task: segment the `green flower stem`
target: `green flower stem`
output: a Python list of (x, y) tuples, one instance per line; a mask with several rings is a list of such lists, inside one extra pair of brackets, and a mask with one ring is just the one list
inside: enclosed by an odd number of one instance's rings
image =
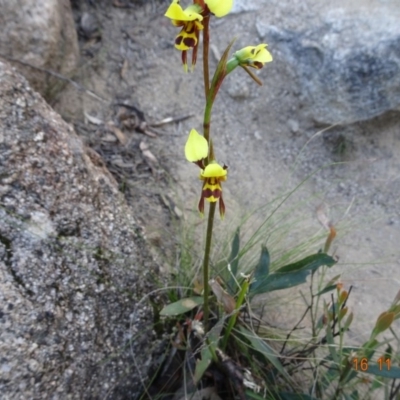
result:
[[(211, 113), (213, 104), (214, 103), (207, 100), (205, 110), (203, 122), (203, 134), (208, 143), (210, 144), (210, 131)], [(207, 157), (206, 164), (208, 164), (208, 159)]]
[(230, 334), (236, 322), (239, 312), (240, 309), (244, 301), (246, 293), (247, 293), (249, 285), (249, 281), (245, 280), (241, 288), (236, 304), (236, 309), (237, 311), (230, 317), (227, 328), (224, 334), (221, 347), (223, 351), (225, 350)]
[[(229, 72), (227, 72), (227, 66), (226, 62), (228, 53), (234, 41), (232, 41), (225, 51), (216, 69), (212, 82), (210, 87), (209, 78), (209, 68), (208, 64), (209, 44), (209, 19), (207, 16), (203, 21), (204, 30), (203, 31), (203, 60), (204, 80), (206, 99), (206, 103), (203, 122), (203, 134), (209, 145), (209, 154), (204, 161), (205, 167), (210, 163), (210, 158), (214, 158), (214, 153), (212, 143), (210, 137), (210, 129), (212, 109), (216, 95), (226, 75), (238, 66), (238, 62), (235, 58), (229, 67)], [(216, 206), (216, 202), (212, 202), (210, 205), (208, 219), (203, 267), (204, 302), (203, 306), (204, 312), (203, 318), (205, 330), (207, 333), (209, 318), (209, 296), (210, 292), (209, 279), (209, 262), (211, 247), (212, 237), (214, 218)]]
[(210, 138), (211, 115), (212, 109), (214, 102), (215, 97), (214, 94), (215, 87), (212, 84), (207, 98), (204, 115), (203, 124), (203, 134), (209, 145), (209, 155), (205, 158), (204, 163), (206, 167), (214, 158), (215, 158), (213, 148), (212, 142)]
[(216, 88), (213, 83), (210, 88), (206, 102), (203, 123), (203, 134), (205, 138), (209, 144), (209, 154), (205, 161), (205, 166), (207, 166), (214, 156), (213, 151), (212, 143), (210, 137), (211, 115), (215, 97), (215, 92)]
[(203, 70), (204, 80), (205, 98), (207, 99), (209, 91), (210, 86), (209, 79), (209, 20), (209, 16), (205, 16), (202, 22), (203, 24)]
[[(217, 92), (227, 74), (226, 69), (226, 58), (229, 50), (233, 43), (233, 40), (225, 51), (224, 55), (220, 61), (212, 81), (211, 87), (209, 86), (208, 57), (209, 34), (208, 27), (208, 17), (206, 22), (204, 20), (203, 47), (204, 79), (206, 98), (206, 103), (203, 122), (203, 134), (209, 145), (209, 154), (204, 161), (205, 166), (209, 165), (210, 158), (214, 158), (214, 153), (212, 143), (210, 139), (210, 130), (212, 109)], [(215, 211), (216, 207), (216, 202), (209, 203), (210, 204), (207, 228), (205, 252), (204, 255), (203, 274), (204, 296), (204, 303), (203, 307), (204, 311), (204, 316), (203, 318), (206, 332), (208, 330), (209, 310), (209, 304), (208, 300), (210, 291), (209, 282), (209, 259), (211, 247), (212, 235)], [(231, 64), (229, 72), (230, 72), (237, 67), (238, 63), (235, 65)]]
[(203, 319), (204, 327), (206, 332), (208, 331), (209, 313), (209, 295), (210, 291), (209, 280), (209, 262), (211, 246), (213, 229), (214, 218), (216, 206), (216, 202), (210, 203), (208, 219), (206, 237), (205, 251), (204, 255), (203, 268), (204, 299), (203, 308)]
[[(203, 283), (204, 287), (203, 320), (205, 331), (208, 332), (209, 315), (210, 311), (209, 306), (209, 297), (210, 293), (209, 278), (209, 263), (214, 220), (216, 205), (216, 203), (210, 203), (207, 227), (206, 240), (203, 265)], [(203, 124), (204, 128), (203, 135), (209, 144), (211, 112), (212, 106), (208, 101), (210, 88), (209, 71), (209, 18), (208, 16), (203, 19), (203, 67), (204, 85), (206, 104), (206, 111), (204, 117), (204, 122)], [(205, 160), (205, 164), (208, 165), (208, 156)]]
[(239, 66), (239, 60), (235, 57), (233, 57), (227, 62), (226, 67), (226, 73), (227, 75), (231, 72), (238, 66)]

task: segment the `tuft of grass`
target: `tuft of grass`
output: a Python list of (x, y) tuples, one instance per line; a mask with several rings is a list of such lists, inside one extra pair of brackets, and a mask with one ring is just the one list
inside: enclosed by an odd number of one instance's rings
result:
[[(379, 317), (371, 333), (370, 340), (355, 346), (348, 344), (347, 334), (355, 318), (347, 303), (352, 289), (342, 287), (339, 274), (331, 266), (322, 264), (317, 268), (311, 269), (306, 282), (300, 286), (253, 295), (250, 290), (261, 277), (256, 275), (268, 252), (268, 277), (273, 277), (308, 257), (329, 252), (332, 241), (327, 240), (330, 232), (316, 224), (316, 216), (311, 214), (308, 219), (298, 213), (320, 196), (310, 196), (290, 202), (301, 186), (295, 189), (235, 221), (225, 222), (223, 235), (217, 234), (211, 261), (211, 276), (215, 281), (212, 286), (210, 332), (204, 336), (193, 329), (194, 325), (201, 326), (201, 304), (180, 313), (161, 316), (159, 322), (174, 327), (170, 341), (172, 345), (167, 359), (173, 360), (178, 348), (181, 353), (174, 367), (177, 375), (181, 376), (179, 386), (186, 399), (202, 393), (200, 387), (211, 388), (223, 399), (245, 398), (256, 399), (395, 399), (400, 389), (400, 342), (392, 325), (393, 321), (400, 318), (400, 299), (395, 299), (386, 311), (389, 316), (384, 325), (377, 328)], [(198, 233), (198, 221), (182, 220), (174, 225), (179, 233), (178, 248), (173, 264), (167, 304), (179, 303), (192, 296), (200, 296), (202, 291), (201, 274), (203, 237)], [(159, 371), (151, 387), (160, 389), (153, 398), (170, 398), (172, 389), (165, 383), (161, 389), (157, 383), (163, 373)], [(351, 223), (347, 220), (334, 227), (342, 236), (351, 232)], [(218, 382), (223, 374), (225, 383)], [(340, 212), (346, 217), (347, 213), (345, 209)], [(391, 369), (383, 370), (390, 363)], [(203, 363), (203, 368), (199, 373), (199, 366)]]

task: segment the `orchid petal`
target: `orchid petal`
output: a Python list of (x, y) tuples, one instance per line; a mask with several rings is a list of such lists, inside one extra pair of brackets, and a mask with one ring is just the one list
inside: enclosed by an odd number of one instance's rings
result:
[(204, 208), (205, 206), (203, 193), (202, 193), (198, 206), (199, 213), (200, 213), (203, 218), (204, 216)]
[(233, 0), (204, 0), (207, 5), (210, 11), (217, 17), (222, 17), (228, 14), (231, 10), (233, 6)]
[(273, 59), (271, 54), (266, 48), (267, 45), (266, 44), (262, 44), (257, 46), (256, 47), (254, 61), (263, 62), (261, 63), (271, 62)]
[(221, 220), (223, 220), (225, 215), (225, 210), (226, 210), (222, 195), (222, 192), (221, 195), (219, 199), (219, 209)]
[(195, 4), (188, 7), (184, 10), (182, 8), (179, 4), (179, 0), (174, 0), (169, 7), (164, 15), (169, 18), (175, 21), (192, 21), (197, 20), (202, 21), (203, 17), (200, 13), (196, 11), (201, 11), (199, 7)]
[(192, 129), (189, 134), (189, 136), (185, 146), (185, 155), (187, 160), (191, 162), (196, 162), (205, 158), (208, 156), (208, 144), (207, 140), (194, 129)]
[(202, 177), (207, 178), (219, 178), (222, 180), (226, 180), (227, 170), (217, 163), (214, 162), (207, 165), (204, 170), (201, 174)]

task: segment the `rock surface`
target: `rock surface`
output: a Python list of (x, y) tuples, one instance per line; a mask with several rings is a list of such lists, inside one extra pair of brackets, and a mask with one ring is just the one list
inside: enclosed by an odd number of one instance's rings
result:
[(253, 1), (249, 0), (235, 0), (233, 4), (233, 9), (232, 7), (231, 13), (238, 13), (252, 11), (258, 10), (261, 6), (260, 1), (258, 0)]
[(314, 10), (311, 0), (306, 12), (312, 15), (301, 15), (305, 10), (300, 10), (298, 18), (302, 22), (293, 28), (289, 21), (294, 17), (291, 13), (279, 26), (259, 17), (257, 23), (257, 30), (263, 41), (267, 41), (274, 49), (278, 48), (286, 61), (294, 71), (297, 77), (302, 102), (311, 118), (319, 123), (330, 124), (341, 123), (347, 124), (371, 119), (388, 111), (400, 109), (400, 27), (398, 23), (400, 8), (394, 3), (376, 6), (364, 4), (355, 12), (352, 8), (351, 3), (342, 7), (335, 5), (327, 5), (314, 16), (308, 10)]
[(0, 389), (2, 399), (111, 399), (133, 398), (140, 386), (140, 377), (144, 376), (149, 360), (151, 333), (151, 312), (138, 301), (151, 290), (155, 267), (141, 232), (114, 181), (102, 165), (95, 152), (87, 153), (81, 141), (70, 126), (59, 117), (11, 66), (0, 62), (0, 354)]
[[(0, 32), (0, 55), (25, 62), (34, 66), (50, 70), (68, 76), (76, 68), (79, 56), (77, 37), (69, 0), (19, 0), (17, 6), (15, 0), (0, 0), (0, 24), (2, 28)], [(62, 82), (51, 75), (14, 61), (14, 66), (23, 73), (33, 87), (49, 100), (62, 86)]]

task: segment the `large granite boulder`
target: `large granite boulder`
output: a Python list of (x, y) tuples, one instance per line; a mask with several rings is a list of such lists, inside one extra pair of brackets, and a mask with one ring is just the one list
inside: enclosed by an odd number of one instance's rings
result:
[[(73, 72), (77, 65), (79, 57), (79, 51), (76, 31), (69, 0), (11, 0), (0, 0), (0, 56), (5, 56), (41, 68), (50, 70), (68, 76)], [(15, 61), (13, 65), (21, 71), (28, 80), (33, 88), (49, 99), (60, 89), (63, 82), (53, 76)]]
[(152, 313), (141, 300), (153, 287), (155, 265), (147, 250), (143, 235), (111, 176), (104, 167), (98, 154), (87, 150), (72, 128), (60, 118), (11, 66), (0, 62), (0, 377), (1, 399), (113, 399), (132, 398), (141, 386), (141, 380), (146, 374), (152, 338)]
[[(374, 2), (360, 1), (355, 9), (350, 2), (316, 4), (315, 0), (308, 0), (299, 5), (295, 6), (285, 1), (270, 5), (268, 14), (260, 12), (256, 25), (261, 40), (270, 44), (270, 48), (275, 50), (275, 59), (286, 63), (292, 70), (298, 81), (292, 84), (299, 87), (300, 99), (308, 116), (319, 123), (328, 124), (342, 123), (346, 124), (370, 119), (388, 111), (400, 109), (400, 6), (395, 2), (380, 3)], [(274, 13), (278, 17), (272, 22)]]

